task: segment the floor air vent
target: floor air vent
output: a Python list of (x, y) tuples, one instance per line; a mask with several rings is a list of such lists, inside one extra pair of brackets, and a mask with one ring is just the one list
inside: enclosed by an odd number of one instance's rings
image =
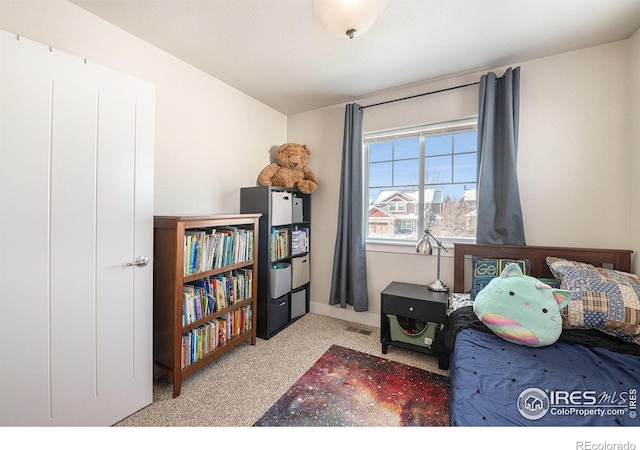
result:
[(372, 331), (368, 330), (361, 329), (354, 327), (350, 326), (345, 330), (349, 331), (354, 332), (365, 335), (371, 335)]

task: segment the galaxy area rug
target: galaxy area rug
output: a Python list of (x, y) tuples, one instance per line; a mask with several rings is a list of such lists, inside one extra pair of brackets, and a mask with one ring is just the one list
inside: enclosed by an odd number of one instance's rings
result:
[(320, 358), (254, 425), (264, 427), (339, 426), (369, 427), (378, 426), (447, 426), (449, 422), (449, 399), (450, 385), (447, 377), (403, 364), (339, 346), (333, 345)]

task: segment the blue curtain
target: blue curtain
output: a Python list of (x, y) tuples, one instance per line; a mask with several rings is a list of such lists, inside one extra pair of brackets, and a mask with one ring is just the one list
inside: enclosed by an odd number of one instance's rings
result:
[(524, 230), (517, 175), (517, 153), (520, 97), (519, 91), (520, 83), (520, 68), (509, 68), (501, 78), (496, 77), (494, 72), (481, 76), (479, 93), (477, 188), (477, 221), (476, 242), (486, 244), (525, 245)]
[(339, 305), (344, 309), (348, 303), (358, 312), (368, 311), (368, 298), (364, 220), (363, 169), (364, 171), (362, 127), (363, 112), (359, 104), (347, 104), (345, 112), (345, 117), (338, 220), (329, 305)]

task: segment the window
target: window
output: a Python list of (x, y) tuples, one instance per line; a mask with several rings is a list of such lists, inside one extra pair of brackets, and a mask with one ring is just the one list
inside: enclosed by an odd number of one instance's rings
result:
[(390, 211), (405, 211), (406, 209), (406, 203), (402, 201), (394, 201), (389, 203), (389, 207)]
[(475, 226), (477, 147), (477, 118), (432, 125), (365, 134), (364, 142), (367, 171), (365, 195), (368, 195), (368, 218), (367, 241), (415, 242), (422, 237), (423, 229), (428, 229), (436, 237), (449, 240), (475, 239)]

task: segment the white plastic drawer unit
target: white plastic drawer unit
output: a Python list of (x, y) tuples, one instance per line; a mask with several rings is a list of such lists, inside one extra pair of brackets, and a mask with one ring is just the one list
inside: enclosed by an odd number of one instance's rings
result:
[(289, 192), (275, 191), (271, 193), (271, 205), (272, 209), (271, 214), (271, 225), (274, 226), (292, 224), (292, 194)]

